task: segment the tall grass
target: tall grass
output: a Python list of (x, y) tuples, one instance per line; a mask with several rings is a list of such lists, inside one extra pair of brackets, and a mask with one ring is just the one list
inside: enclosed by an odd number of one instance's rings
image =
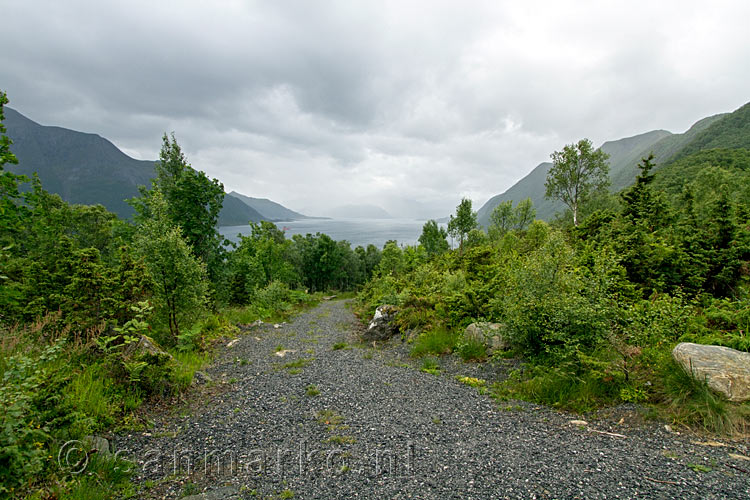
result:
[(457, 344), (459, 337), (457, 333), (451, 331), (446, 328), (441, 326), (421, 333), (414, 341), (411, 353), (412, 357), (420, 357), (429, 354), (441, 355), (452, 353)]
[(173, 352), (174, 359), (173, 368), (173, 377), (178, 390), (183, 390), (191, 385), (195, 372), (203, 369), (211, 363), (212, 355), (207, 352), (190, 351), (184, 352)]
[(519, 399), (582, 413), (592, 410), (603, 405), (618, 403), (622, 385), (615, 380), (609, 380), (590, 372), (585, 372), (579, 375), (555, 367), (535, 366), (528, 365), (523, 373), (516, 371), (504, 382), (496, 384), (493, 388), (493, 395), (500, 400)]
[(663, 382), (658, 395), (663, 405), (663, 415), (676, 424), (698, 429), (715, 434), (732, 435), (746, 434), (749, 430), (748, 423), (750, 416), (750, 403), (736, 404), (730, 403), (722, 396), (712, 391), (704, 381), (696, 380), (674, 361), (670, 359), (664, 363), (661, 372)]

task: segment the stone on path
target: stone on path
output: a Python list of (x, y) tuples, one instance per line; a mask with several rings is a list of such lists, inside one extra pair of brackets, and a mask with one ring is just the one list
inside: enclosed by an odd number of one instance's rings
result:
[(390, 305), (382, 305), (377, 307), (374, 315), (366, 331), (363, 335), (364, 341), (379, 341), (386, 340), (393, 336), (398, 331), (393, 322), (398, 311), (397, 307)]

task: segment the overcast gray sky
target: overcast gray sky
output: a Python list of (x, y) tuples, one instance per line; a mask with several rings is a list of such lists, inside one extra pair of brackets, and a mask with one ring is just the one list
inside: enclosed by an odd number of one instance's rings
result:
[(584, 137), (600, 143), (659, 128), (681, 133), (701, 117), (733, 110), (750, 100), (750, 1), (733, 1), (437, 1), (163, 1), (5, 0), (0, 8), (0, 89), (7, 91), (12, 107), (39, 123), (101, 134), (136, 159), (156, 159), (164, 131), (173, 131), (192, 165), (221, 180), (227, 189), (271, 199), (313, 215), (324, 214), (328, 207), (350, 203), (373, 203), (402, 216), (437, 217), (450, 214), (463, 196), (473, 199), (477, 210), (489, 197), (507, 189), (558, 148)]

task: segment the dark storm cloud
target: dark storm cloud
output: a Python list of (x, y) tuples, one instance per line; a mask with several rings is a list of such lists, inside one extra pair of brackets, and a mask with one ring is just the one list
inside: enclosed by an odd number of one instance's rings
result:
[(745, 23), (750, 11), (744, 2), (524, 2), (245, 2), (118, 2), (9, 0), (2, 9), (7, 20), (0, 34), (0, 87), (7, 91), (14, 107), (36, 121), (102, 134), (136, 158), (156, 158), (162, 132), (174, 131), (193, 165), (222, 180), (227, 188), (322, 212), (331, 205), (359, 202), (380, 204), (393, 212), (419, 216), (439, 216), (450, 212), (463, 195), (480, 203), (508, 187), (561, 146), (585, 136), (598, 143), (662, 127), (680, 133), (700, 117), (740, 107), (748, 98), (750, 47)]

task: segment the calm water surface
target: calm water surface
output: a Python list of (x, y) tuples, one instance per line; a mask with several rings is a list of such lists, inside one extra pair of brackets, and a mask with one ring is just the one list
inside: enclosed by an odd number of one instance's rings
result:
[[(308, 234), (324, 233), (336, 240), (347, 240), (353, 248), (360, 245), (365, 247), (371, 243), (381, 249), (387, 240), (396, 240), (399, 244), (410, 245), (416, 244), (421, 233), (425, 220), (405, 219), (306, 219), (295, 221), (277, 222), (276, 225), (281, 229), (286, 228), (285, 232), (288, 238), (295, 234), (304, 235)], [(251, 232), (249, 225), (241, 226), (227, 226), (219, 228), (220, 233), (232, 241), (238, 241), (240, 234), (248, 236)]]

